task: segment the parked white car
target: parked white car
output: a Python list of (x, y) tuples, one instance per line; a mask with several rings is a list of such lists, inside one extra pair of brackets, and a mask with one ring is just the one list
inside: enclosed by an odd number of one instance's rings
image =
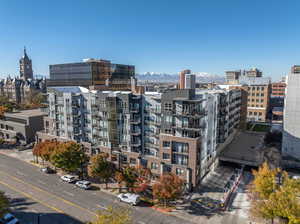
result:
[(61, 176), (61, 179), (66, 182), (70, 183), (74, 183), (76, 181), (76, 177), (71, 175), (63, 175), (65, 176)]
[(83, 181), (78, 181), (74, 184), (80, 188), (87, 190), (91, 188), (91, 183), (89, 181), (81, 180)]
[(300, 176), (293, 176), (293, 179), (300, 179)]
[(140, 201), (140, 196), (136, 194), (126, 193), (121, 193), (123, 194), (119, 194), (118, 197), (120, 201), (128, 203), (132, 205), (137, 205)]
[(7, 213), (7, 215), (6, 213), (2, 219), (0, 219), (0, 223), (9, 224), (18, 224), (20, 223), (18, 219), (16, 217), (9, 213)]

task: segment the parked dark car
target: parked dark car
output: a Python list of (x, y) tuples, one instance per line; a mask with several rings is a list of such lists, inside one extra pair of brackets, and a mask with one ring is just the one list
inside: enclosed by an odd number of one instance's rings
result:
[(56, 171), (49, 167), (43, 167), (45, 168), (41, 168), (41, 171), (47, 174), (52, 174), (56, 173)]

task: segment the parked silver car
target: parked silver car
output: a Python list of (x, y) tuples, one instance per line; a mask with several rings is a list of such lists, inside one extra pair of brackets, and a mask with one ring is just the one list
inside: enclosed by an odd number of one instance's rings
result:
[(91, 188), (91, 183), (88, 181), (83, 180), (81, 181), (77, 181), (75, 184), (77, 187), (87, 190)]

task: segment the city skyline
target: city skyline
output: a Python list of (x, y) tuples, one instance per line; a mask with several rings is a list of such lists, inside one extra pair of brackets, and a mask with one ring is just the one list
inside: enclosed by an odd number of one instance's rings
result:
[(18, 60), (22, 54), (23, 46), (27, 47), (28, 54), (33, 61), (34, 74), (49, 75), (49, 65), (59, 63), (78, 62), (85, 58), (103, 58), (119, 63), (131, 64), (135, 65), (137, 73), (156, 72), (173, 74), (187, 68), (197, 72), (205, 72), (225, 76), (225, 70), (247, 69), (256, 67), (262, 70), (264, 76), (269, 76), (276, 80), (288, 73), (291, 66), (299, 63), (300, 57), (296, 54), (299, 47), (297, 36), (299, 32), (295, 28), (299, 23), (297, 12), (300, 5), (297, 1), (289, 1), (289, 4), (284, 4), (279, 1), (264, 1), (253, 1), (247, 3), (235, 1), (219, 2), (192, 1), (185, 5), (178, 1), (172, 1), (172, 8), (167, 1), (162, 2), (154, 1), (150, 2), (133, 1), (129, 4), (120, 1), (116, 4), (109, 2), (92, 2), (88, 4), (74, 4), (71, 8), (69, 2), (55, 3), (42, 3), (35, 1), (29, 1), (33, 4), (27, 4), (16, 1), (0, 3), (0, 26), (5, 33), (0, 37), (1, 77), (8, 75), (19, 75), (18, 68)]

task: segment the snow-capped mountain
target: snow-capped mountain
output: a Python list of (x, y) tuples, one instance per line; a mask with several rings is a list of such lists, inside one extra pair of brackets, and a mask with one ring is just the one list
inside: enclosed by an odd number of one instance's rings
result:
[[(147, 73), (140, 74), (136, 74), (136, 77), (138, 81), (143, 82), (171, 82), (175, 83), (178, 82), (179, 76), (178, 74), (157, 73), (153, 72), (145, 72)], [(197, 82), (204, 82), (202, 83), (209, 82), (214, 82), (223, 83), (225, 80), (225, 78), (226, 77), (217, 75), (204, 72), (197, 72), (195, 73)]]

